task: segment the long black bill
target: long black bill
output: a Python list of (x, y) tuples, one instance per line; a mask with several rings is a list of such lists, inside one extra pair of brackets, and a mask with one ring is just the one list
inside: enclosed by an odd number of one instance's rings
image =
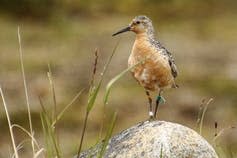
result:
[(115, 36), (121, 33), (125, 32), (130, 31), (130, 26), (127, 27), (113, 34), (112, 36)]

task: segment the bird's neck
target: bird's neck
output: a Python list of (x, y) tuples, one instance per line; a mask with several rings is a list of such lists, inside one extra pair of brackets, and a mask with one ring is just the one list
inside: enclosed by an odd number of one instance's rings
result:
[(152, 39), (155, 39), (153, 31), (152, 33), (144, 32), (142, 33), (137, 33), (136, 36), (136, 41), (148, 41)]
[(133, 47), (132, 52), (132, 56), (135, 57), (143, 58), (145, 56), (149, 55), (151, 51), (149, 50), (151, 49), (150, 44), (150, 39), (151, 37), (146, 33), (138, 33), (137, 32), (136, 37)]

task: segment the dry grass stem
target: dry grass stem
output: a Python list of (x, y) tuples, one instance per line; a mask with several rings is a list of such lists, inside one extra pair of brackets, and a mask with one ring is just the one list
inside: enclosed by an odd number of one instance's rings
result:
[(0, 88), (0, 92), (2, 99), (5, 111), (7, 117), (8, 125), (10, 133), (12, 144), (14, 151), (15, 158), (19, 158), (19, 157), (15, 141), (14, 136), (14, 135), (11, 122), (7, 107), (4, 95), (1, 86)]
[[(19, 50), (20, 58), (21, 68), (23, 80), (24, 86), (25, 95), (27, 107), (28, 117), (29, 122), (30, 130), (31, 135), (33, 136), (33, 129), (32, 124), (31, 113), (29, 99), (27, 86), (26, 81), (25, 72), (23, 58), (22, 46), (21, 42), (20, 27), (18, 27), (18, 34)], [(34, 142), (32, 138), (31, 144), (32, 146), (33, 157), (35, 153), (35, 151)]]

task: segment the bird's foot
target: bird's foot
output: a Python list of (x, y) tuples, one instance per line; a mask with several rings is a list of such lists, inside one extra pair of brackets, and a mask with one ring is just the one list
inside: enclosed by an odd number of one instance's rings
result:
[(156, 114), (157, 116), (158, 107), (160, 104), (164, 104), (165, 103), (165, 99), (160, 95), (158, 95), (156, 99), (156, 104), (154, 112), (154, 116), (155, 120), (157, 117)]
[(151, 121), (154, 121), (155, 119), (154, 114), (151, 110), (149, 113), (149, 119), (147, 120)]

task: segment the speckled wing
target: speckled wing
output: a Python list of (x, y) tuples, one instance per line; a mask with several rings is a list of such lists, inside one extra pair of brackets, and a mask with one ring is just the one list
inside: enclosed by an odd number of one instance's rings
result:
[(169, 66), (170, 64), (172, 74), (175, 79), (178, 75), (177, 66), (175, 65), (174, 58), (173, 58), (171, 53), (170, 52), (166, 50), (166, 52), (169, 58), (168, 61), (169, 59)]
[(163, 55), (168, 57), (168, 61), (171, 68), (172, 75), (175, 79), (178, 75), (178, 73), (177, 68), (175, 64), (174, 59), (172, 56), (172, 55), (166, 48), (161, 45), (161, 43), (153, 39), (151, 39), (150, 42), (155, 45), (155, 46), (158, 50), (158, 52), (159, 52)]

